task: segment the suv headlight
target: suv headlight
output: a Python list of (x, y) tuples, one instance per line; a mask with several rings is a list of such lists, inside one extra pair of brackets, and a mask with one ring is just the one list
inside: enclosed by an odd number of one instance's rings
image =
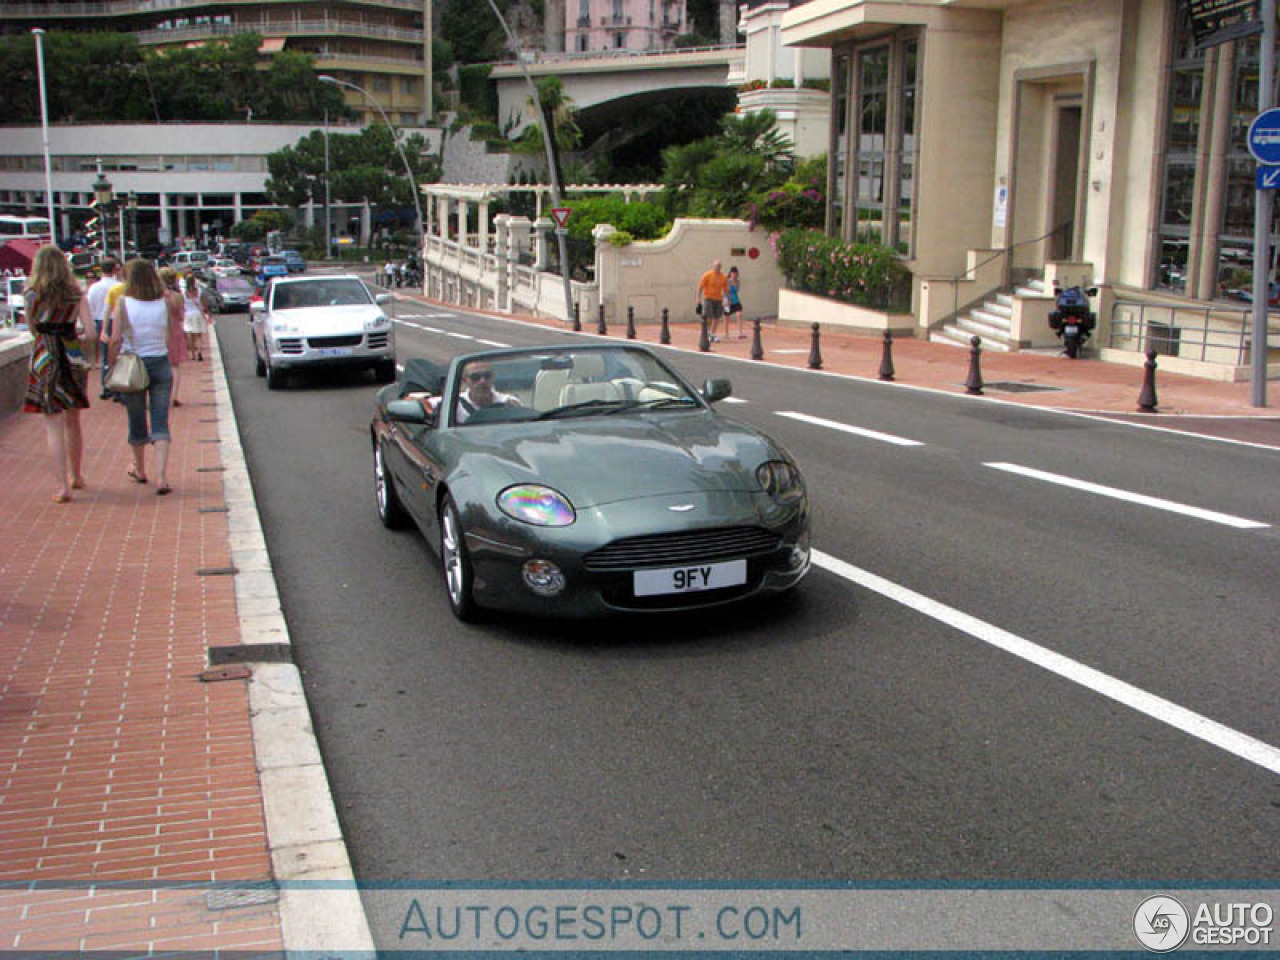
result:
[(804, 495), (804, 486), (802, 477), (797, 467), (788, 461), (775, 460), (763, 463), (756, 469), (756, 477), (762, 488), (773, 499), (780, 502), (789, 502), (798, 499)]
[(364, 331), (370, 331), (382, 328), (388, 325), (391, 321), (383, 314), (379, 313), (376, 317), (364, 320)]
[(517, 520), (537, 526), (560, 527), (571, 525), (576, 519), (576, 514), (569, 500), (557, 491), (548, 487), (530, 484), (521, 484), (504, 489), (497, 497), (497, 504), (503, 513)]
[(298, 335), (301, 331), (300, 326), (294, 322), (272, 319), (269, 325), (272, 336), (287, 335)]

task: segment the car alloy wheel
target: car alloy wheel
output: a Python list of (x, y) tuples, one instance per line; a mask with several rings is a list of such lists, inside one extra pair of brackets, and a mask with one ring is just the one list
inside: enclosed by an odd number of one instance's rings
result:
[(384, 526), (390, 529), (397, 529), (404, 526), (407, 516), (395, 487), (394, 479), (387, 472), (381, 445), (374, 443), (374, 480), (376, 501), (379, 517)]
[(451, 609), (458, 619), (467, 622), (475, 619), (476, 610), (472, 595), (472, 570), (465, 544), (465, 535), (452, 499), (447, 495), (441, 507), (440, 523), (441, 537), (441, 555), (446, 589)]

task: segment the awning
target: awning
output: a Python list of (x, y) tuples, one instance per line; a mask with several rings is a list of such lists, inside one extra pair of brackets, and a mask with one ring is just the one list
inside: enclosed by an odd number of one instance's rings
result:
[(259, 49), (260, 52), (278, 52), (284, 49), (285, 38), (275, 37), (265, 37)]

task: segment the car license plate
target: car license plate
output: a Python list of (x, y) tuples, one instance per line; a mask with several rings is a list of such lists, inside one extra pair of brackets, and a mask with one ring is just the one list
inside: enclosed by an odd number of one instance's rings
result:
[(321, 357), (343, 357), (351, 355), (351, 348), (347, 347), (332, 347), (328, 348), (317, 348), (314, 353)]
[(746, 582), (747, 568), (746, 559), (653, 570), (643, 570), (634, 572), (634, 592), (637, 597), (699, 591), (741, 585)]
[(1076, 336), (1079, 329), (1078, 325), (1074, 324), (1069, 324), (1064, 327), (1066, 335)]

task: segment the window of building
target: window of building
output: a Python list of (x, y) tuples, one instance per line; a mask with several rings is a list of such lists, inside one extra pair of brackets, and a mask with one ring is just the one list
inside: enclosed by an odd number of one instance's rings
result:
[(391, 89), (390, 77), (379, 75), (373, 77), (371, 85), (373, 91), (377, 93), (389, 93)]
[(618, 32), (613, 35), (613, 45), (615, 49), (621, 49), (625, 47), (625, 34), (621, 32)]
[(417, 94), (418, 84), (417, 78), (401, 77), (401, 94), (408, 96), (413, 96)]

